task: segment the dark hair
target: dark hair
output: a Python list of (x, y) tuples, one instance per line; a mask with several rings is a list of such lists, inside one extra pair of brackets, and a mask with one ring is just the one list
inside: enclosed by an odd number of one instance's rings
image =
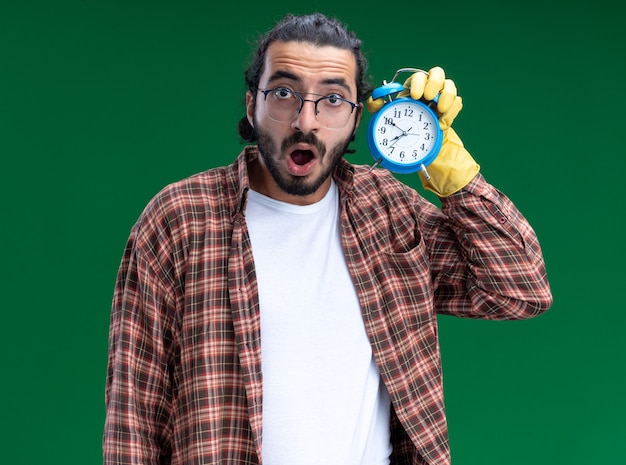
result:
[[(359, 102), (367, 98), (372, 89), (367, 72), (367, 61), (361, 49), (362, 42), (339, 21), (319, 13), (314, 13), (308, 15), (298, 16), (290, 14), (286, 16), (271, 30), (260, 37), (257, 47), (253, 54), (251, 62), (245, 73), (245, 78), (247, 89), (256, 99), (260, 77), (262, 73), (266, 53), (269, 45), (276, 41), (287, 42), (304, 42), (319, 46), (331, 46), (352, 51), (356, 60), (357, 70), (356, 82), (357, 86), (357, 97)], [(239, 133), (244, 141), (253, 142), (255, 138), (254, 131), (245, 115), (240, 121), (238, 127)]]

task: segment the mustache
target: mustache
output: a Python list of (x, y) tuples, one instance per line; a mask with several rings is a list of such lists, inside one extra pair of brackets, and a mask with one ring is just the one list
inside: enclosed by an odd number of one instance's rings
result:
[(306, 134), (301, 132), (296, 132), (291, 135), (283, 140), (281, 144), (281, 148), (283, 152), (292, 145), (299, 143), (306, 143), (315, 147), (320, 155), (324, 154), (326, 150), (325, 144), (317, 138), (315, 134), (311, 132)]

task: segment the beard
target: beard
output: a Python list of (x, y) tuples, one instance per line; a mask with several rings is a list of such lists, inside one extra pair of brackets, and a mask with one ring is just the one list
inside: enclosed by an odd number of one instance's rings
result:
[[(345, 140), (335, 145), (328, 152), (324, 143), (319, 140), (315, 134), (311, 133), (305, 134), (301, 132), (296, 132), (287, 138), (283, 140), (280, 147), (273, 141), (269, 133), (259, 128), (259, 124), (254, 120), (254, 130), (260, 155), (274, 181), (285, 193), (296, 196), (307, 196), (315, 193), (332, 174), (341, 158), (345, 154), (353, 135), (348, 136)], [(286, 150), (295, 143), (307, 143), (316, 147), (320, 160), (325, 162), (322, 172), (313, 177), (307, 176), (295, 176), (281, 171), (279, 164)]]

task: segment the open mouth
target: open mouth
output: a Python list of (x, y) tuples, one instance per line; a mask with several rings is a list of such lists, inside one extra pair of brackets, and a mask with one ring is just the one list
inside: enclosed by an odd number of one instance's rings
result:
[(307, 164), (313, 160), (314, 156), (313, 152), (308, 150), (296, 150), (291, 153), (290, 157), (296, 165), (303, 166)]
[(287, 168), (292, 176), (307, 176), (311, 174), (315, 168), (317, 159), (315, 151), (311, 150), (306, 147), (302, 147), (300, 148), (294, 148), (294, 150), (290, 151), (287, 157)]

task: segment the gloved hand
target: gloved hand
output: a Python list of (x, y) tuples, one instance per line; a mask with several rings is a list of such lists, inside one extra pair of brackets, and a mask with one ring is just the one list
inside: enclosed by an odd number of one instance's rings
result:
[[(456, 86), (452, 80), (445, 78), (444, 70), (440, 67), (434, 67), (427, 73), (420, 71), (413, 73), (404, 83), (404, 89), (396, 97), (409, 96), (414, 99), (432, 100), (439, 95), (436, 107), (440, 126), (444, 134), (443, 142), (439, 153), (435, 159), (427, 168), (429, 178), (420, 170), (419, 175), (424, 188), (433, 192), (440, 197), (447, 197), (459, 191), (470, 182), (479, 171), (480, 167), (464, 147), (460, 138), (450, 126), (462, 108), (462, 99), (457, 94)], [(379, 110), (385, 102), (381, 99), (374, 100), (370, 97), (366, 103), (369, 111), (373, 113)]]

